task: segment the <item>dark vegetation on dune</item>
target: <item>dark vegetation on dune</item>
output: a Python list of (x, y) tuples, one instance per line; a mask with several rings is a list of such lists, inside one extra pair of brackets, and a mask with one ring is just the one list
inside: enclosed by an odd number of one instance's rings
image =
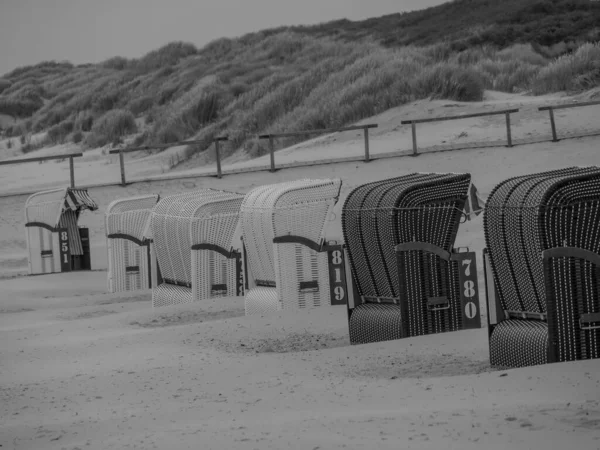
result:
[[(43, 146), (71, 141), (92, 148), (121, 142), (126, 136), (130, 145), (166, 144), (193, 137), (202, 143), (187, 148), (183, 160), (200, 154), (204, 159), (213, 136), (227, 133), (233, 141), (226, 151), (241, 149), (256, 157), (267, 150), (254, 136), (259, 133), (334, 127), (346, 125), (416, 99), (437, 98), (464, 101), (481, 101), (485, 89), (540, 94), (561, 91), (580, 91), (599, 85), (600, 76), (600, 2), (585, 0), (457, 0), (424, 10), (390, 15), (357, 22), (342, 20), (311, 26), (277, 28), (230, 39), (218, 39), (199, 49), (190, 43), (173, 42), (138, 59), (115, 57), (98, 64), (73, 65), (67, 62), (45, 62), (32, 66), (18, 68), (0, 78), (0, 113), (14, 118), (16, 122), (1, 132), (10, 137), (20, 137), (23, 153)], [(31, 135), (45, 130), (45, 137), (32, 144)]]

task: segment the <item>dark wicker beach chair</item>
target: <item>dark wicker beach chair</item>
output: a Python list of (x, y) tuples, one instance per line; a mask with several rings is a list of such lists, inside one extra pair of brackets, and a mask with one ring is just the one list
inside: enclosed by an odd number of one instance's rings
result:
[(600, 250), (600, 169), (596, 167), (572, 167), (564, 169), (511, 178), (497, 185), (489, 196), (484, 217), (486, 277), (488, 296), (488, 316), (490, 339), (490, 361), (493, 366), (517, 367), (597, 357), (600, 347), (600, 315), (598, 254)]
[[(348, 195), (342, 211), (342, 226), (352, 274), (358, 294), (354, 304), (349, 304), (350, 341), (355, 344), (380, 341), (480, 326), (477, 301), (472, 303), (476, 311), (470, 321), (463, 321), (465, 298), (461, 294), (458, 266), (465, 254), (453, 252), (453, 246), (472, 179), (469, 174), (414, 173), (405, 176), (369, 183), (356, 188)], [(475, 262), (473, 257), (473, 270), (475, 275)]]

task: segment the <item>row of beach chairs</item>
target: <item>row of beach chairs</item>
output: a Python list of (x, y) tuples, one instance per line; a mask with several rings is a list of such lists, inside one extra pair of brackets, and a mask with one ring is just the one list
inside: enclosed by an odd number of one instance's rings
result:
[[(247, 315), (292, 308), (305, 308), (331, 305), (328, 258), (333, 249), (324, 244), (324, 235), (330, 214), (339, 196), (341, 180), (299, 180), (293, 182), (261, 186), (244, 195), (210, 189), (206, 189), (164, 197), (148, 196), (117, 200), (107, 207), (106, 227), (109, 244), (109, 288), (111, 292), (152, 287), (152, 305), (158, 307), (191, 302), (214, 297), (245, 295), (245, 309)], [(154, 276), (146, 267), (153, 259), (157, 262)], [(135, 227), (139, 233), (129, 232)], [(146, 223), (139, 222), (143, 216)]]
[[(348, 305), (350, 343), (359, 344), (481, 327), (477, 261), (475, 252), (454, 247), (460, 223), (473, 216), (476, 190), (469, 174), (440, 173), (416, 173), (357, 186), (348, 194), (341, 209), (343, 244), (326, 241), (327, 227), (340, 194), (341, 180), (301, 180), (257, 187), (244, 195), (207, 189), (167, 197), (149, 196), (118, 200), (110, 205), (105, 216), (109, 243), (109, 285), (111, 292), (152, 287), (152, 306), (165, 306), (218, 297), (244, 295), (246, 315), (341, 304)], [(513, 367), (600, 357), (600, 167), (574, 167), (509, 179), (494, 188), (486, 202), (483, 221), (486, 245), (483, 255), (491, 365)]]

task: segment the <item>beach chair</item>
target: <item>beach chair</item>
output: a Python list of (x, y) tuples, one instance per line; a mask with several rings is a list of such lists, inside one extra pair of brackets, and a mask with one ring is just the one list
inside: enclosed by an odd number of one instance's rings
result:
[(149, 289), (158, 282), (158, 269), (155, 258), (150, 229), (150, 221), (152, 209), (159, 200), (159, 195), (154, 194), (119, 199), (110, 203), (105, 214), (105, 224), (108, 253), (108, 291), (112, 293), (132, 290)]
[(564, 169), (511, 178), (496, 186), (489, 197), (484, 218), (486, 249), (484, 253), (488, 310), (490, 361), (493, 366), (518, 367), (598, 357), (600, 352), (600, 312), (598, 254), (600, 250), (600, 171), (599, 167), (572, 167)]
[(29, 254), (29, 274), (38, 274), (87, 270), (91, 270), (91, 262), (89, 236), (89, 229), (77, 226), (81, 212), (85, 210), (95, 211), (99, 206), (91, 199), (86, 189), (60, 188), (35, 193), (28, 198), (25, 205), (25, 217), (26, 237)]
[(306, 179), (297, 181), (261, 186), (250, 191), (245, 197), (241, 207), (241, 222), (247, 266), (245, 271), (248, 282), (248, 289), (245, 296), (245, 310), (247, 315), (264, 313), (286, 309), (301, 309), (332, 305), (329, 259), (336, 250), (341, 256), (341, 246), (333, 247), (326, 245), (324, 238), (325, 227), (340, 192), (341, 183), (339, 179), (314, 180)]
[(191, 302), (208, 298), (235, 295), (240, 295), (240, 284), (241, 252), (233, 250), (233, 238), (237, 227), (239, 210), (243, 198), (241, 194), (210, 189), (203, 189), (192, 192), (164, 197), (152, 210), (151, 227), (159, 267), (161, 271), (162, 282), (152, 289), (152, 307), (158, 307)]
[(216, 198), (206, 202), (196, 212), (190, 228), (190, 239), (192, 254), (192, 296), (194, 300), (199, 300), (217, 297), (243, 296), (243, 271), (240, 247), (241, 243), (241, 230), (239, 222), (239, 214), (243, 196), (238, 194), (227, 197)]
[(415, 173), (357, 186), (348, 196), (342, 210), (342, 226), (352, 273), (357, 292), (353, 302), (348, 304), (350, 342), (356, 344), (397, 339), (411, 336), (480, 327), (476, 263), (473, 252), (456, 252), (453, 247), (459, 224), (472, 186), (470, 174), (448, 174)]

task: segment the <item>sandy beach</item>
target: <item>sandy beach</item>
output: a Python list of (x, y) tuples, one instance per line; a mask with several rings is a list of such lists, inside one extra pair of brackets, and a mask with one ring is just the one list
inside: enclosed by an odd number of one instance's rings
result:
[[(155, 181), (89, 189), (90, 196), (99, 204), (99, 211), (83, 213), (80, 224), (90, 228), (93, 271), (28, 277), (23, 210), (27, 194), (0, 198), (0, 439), (2, 449), (255, 449), (557, 449), (600, 449), (600, 360), (595, 360), (504, 370), (490, 367), (487, 328), (355, 346), (349, 344), (346, 306), (245, 317), (242, 296), (152, 310), (149, 290), (115, 294), (107, 294), (107, 259), (103, 217), (107, 206), (112, 200), (142, 193), (170, 194), (207, 187), (245, 193), (258, 185), (302, 178), (342, 178), (342, 196), (327, 229), (328, 240), (342, 240), (339, 213), (346, 194), (358, 184), (418, 171), (445, 172), (470, 172), (483, 199), (499, 181), (513, 176), (568, 166), (600, 164), (599, 137), (537, 142), (550, 133), (548, 116), (535, 111), (542, 102), (563, 101), (566, 96), (540, 97), (491, 93), (482, 104), (446, 106), (449, 102), (424, 102), (397, 108), (363, 122), (380, 124), (371, 141), (372, 153), (410, 149), (410, 129), (399, 125), (410, 114), (447, 114), (518, 105), (525, 112), (513, 122), (515, 139), (532, 139), (532, 143), (508, 148), (502, 145), (364, 162), (351, 162), (226, 176), (221, 179), (204, 177)], [(63, 185), (68, 178), (68, 164), (47, 163), (0, 167), (1, 192), (19, 192)], [(503, 136), (504, 124), (503, 116), (470, 122), (453, 121), (419, 127), (423, 147), (455, 142), (463, 132), (471, 139), (495, 141)], [(319, 138), (278, 152), (277, 161), (288, 162), (361, 155), (363, 142), (360, 132)], [(118, 179), (118, 165), (96, 150), (76, 163), (77, 181), (93, 184)], [(482, 323), (487, 324), (481, 251), (485, 246), (481, 216), (460, 226), (456, 244), (477, 252)], [(597, 114), (566, 110), (556, 115), (562, 130), (589, 130), (597, 125)], [(130, 176), (161, 176), (159, 156), (127, 161)], [(265, 164), (264, 158), (249, 160), (237, 155), (226, 161), (228, 168)], [(185, 166), (164, 175), (201, 173), (210, 169)]]

